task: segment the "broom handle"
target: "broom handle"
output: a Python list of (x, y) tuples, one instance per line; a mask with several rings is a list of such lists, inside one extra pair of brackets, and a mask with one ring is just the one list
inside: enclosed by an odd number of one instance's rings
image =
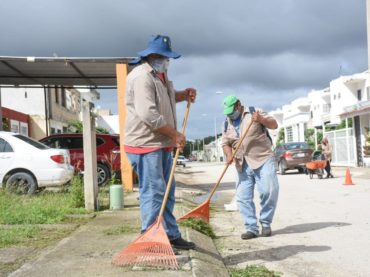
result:
[[(180, 148), (177, 148), (174, 159), (173, 160), (173, 164), (171, 170), (171, 171), (167, 185), (166, 191), (164, 196), (161, 208), (159, 213), (158, 220), (158, 225), (161, 221), (161, 219), (163, 215), (166, 204), (170, 190), (172, 183), (173, 178), (176, 167), (177, 160), (180, 152)], [(184, 117), (182, 126), (181, 133), (183, 136), (185, 133), (185, 129), (187, 122), (188, 117), (190, 109), (190, 104), (191, 104), (190, 100), (188, 100), (186, 109)]]
[[(228, 168), (230, 164), (228, 163), (227, 163), (222, 173), (217, 182), (213, 188), (207, 200), (207, 201), (211, 201), (210, 200), (218, 187), (222, 179)], [(236, 154), (240, 147), (243, 141), (247, 134), (253, 123), (253, 119), (243, 134), (236, 147), (232, 155), (232, 160), (234, 159)]]

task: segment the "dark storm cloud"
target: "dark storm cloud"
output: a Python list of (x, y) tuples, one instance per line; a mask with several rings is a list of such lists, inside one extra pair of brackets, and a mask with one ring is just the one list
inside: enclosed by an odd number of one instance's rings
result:
[[(328, 86), (330, 81), (339, 76), (363, 71), (367, 68), (366, 15), (365, 1), (341, 0), (321, 0), (302, 1), (286, 0), (264, 1), (236, 0), (227, 1), (165, 0), (156, 1), (148, 0), (10, 0), (0, 0), (0, 55), (30, 56), (91, 56), (134, 56), (137, 52), (146, 48), (148, 37), (152, 34), (166, 34), (171, 36), (174, 49), (183, 55), (181, 59), (171, 62), (170, 75), (179, 89), (194, 85), (199, 91), (198, 102), (192, 109), (189, 131), (194, 135), (212, 134), (210, 122), (220, 116), (222, 98), (228, 94), (236, 94), (245, 101), (266, 110), (274, 109), (308, 93), (313, 88), (320, 89)], [(105, 96), (99, 105), (104, 107), (104, 103), (116, 111), (114, 93), (111, 98)], [(179, 117), (184, 109), (180, 105)], [(216, 91), (225, 92), (217, 96)]]

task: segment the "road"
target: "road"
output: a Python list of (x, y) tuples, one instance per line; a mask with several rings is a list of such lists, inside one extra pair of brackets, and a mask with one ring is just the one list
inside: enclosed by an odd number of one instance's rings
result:
[[(243, 267), (252, 264), (263, 264), (268, 268), (282, 273), (286, 276), (370, 276), (370, 179), (360, 169), (353, 169), (352, 178), (354, 186), (344, 186), (345, 170), (341, 168), (334, 169), (334, 174), (336, 178), (319, 180), (316, 175), (312, 181), (307, 175), (294, 172), (279, 176), (280, 190), (278, 206), (273, 223), (273, 237), (259, 238), (247, 241), (240, 240), (240, 235), (244, 230), (242, 219), (238, 212), (225, 212), (222, 207), (224, 203), (228, 203), (233, 195), (233, 182), (234, 170), (230, 168), (214, 198), (214, 206), (217, 212), (211, 211), (211, 224), (218, 236), (215, 243), (227, 266)], [(176, 176), (176, 180), (181, 183), (184, 190), (190, 190), (208, 192), (224, 168), (224, 164), (189, 163), (185, 169), (179, 169)], [(258, 195), (256, 191), (256, 203), (258, 203)], [(202, 201), (205, 196), (201, 196), (198, 200)]]

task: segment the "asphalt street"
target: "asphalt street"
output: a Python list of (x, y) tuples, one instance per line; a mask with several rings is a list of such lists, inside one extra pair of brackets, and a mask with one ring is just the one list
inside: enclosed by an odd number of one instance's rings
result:
[[(345, 168), (333, 168), (335, 178), (319, 180), (316, 175), (312, 180), (307, 175), (292, 171), (283, 176), (278, 175), (280, 186), (279, 202), (272, 227), (274, 236), (266, 238), (261, 237), (247, 241), (241, 240), (240, 235), (245, 229), (239, 212), (226, 212), (223, 208), (223, 204), (228, 202), (232, 199), (234, 191), (234, 171), (231, 167), (212, 201), (214, 209), (211, 213), (211, 224), (215, 231), (218, 238), (214, 242), (223, 259), (226, 266), (242, 267), (252, 264), (262, 264), (271, 269), (281, 272), (286, 276), (370, 276), (370, 242), (369, 238), (370, 230), (370, 211), (369, 207), (370, 191), (370, 170), (366, 168), (350, 168), (354, 185), (343, 185), (345, 180)], [(197, 202), (202, 201), (221, 173), (224, 165), (218, 164), (189, 163), (186, 168), (178, 170), (177, 179), (183, 189), (189, 191), (193, 190), (193, 195), (203, 195), (194, 197)], [(255, 195), (256, 206), (259, 210), (257, 191)]]

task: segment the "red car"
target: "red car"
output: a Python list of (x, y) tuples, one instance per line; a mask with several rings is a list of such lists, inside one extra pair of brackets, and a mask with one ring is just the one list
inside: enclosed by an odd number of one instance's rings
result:
[[(100, 186), (105, 184), (111, 177), (114, 172), (120, 178), (120, 152), (119, 135), (101, 134), (96, 134), (97, 158), (98, 184)], [(76, 171), (81, 171), (84, 167), (83, 144), (83, 134), (54, 134), (39, 140), (43, 143), (52, 148), (63, 149), (67, 149), (70, 151), (71, 163), (74, 167)]]

